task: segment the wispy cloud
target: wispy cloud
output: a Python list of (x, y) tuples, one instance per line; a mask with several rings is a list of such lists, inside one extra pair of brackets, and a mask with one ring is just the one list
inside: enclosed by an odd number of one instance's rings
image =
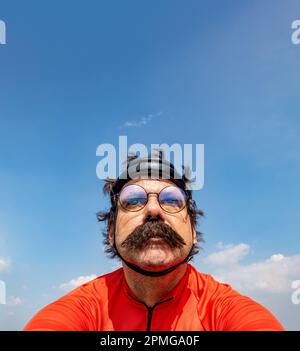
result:
[(72, 279), (68, 282), (60, 284), (58, 288), (63, 291), (69, 291), (74, 289), (78, 287), (83, 284), (84, 284), (96, 278), (98, 276), (94, 274), (90, 274), (92, 275), (84, 276), (80, 276), (76, 278)]
[(150, 114), (146, 116), (141, 117), (139, 120), (135, 121), (127, 121), (120, 127), (141, 127), (149, 123), (153, 118), (158, 117), (162, 115), (162, 114), (161, 110), (160, 112), (154, 114)]
[(242, 243), (237, 245), (225, 245), (222, 243), (218, 243), (217, 247), (221, 250), (216, 252), (215, 252), (204, 258), (204, 262), (208, 264), (219, 265), (232, 265), (237, 263), (244, 257), (248, 255), (250, 248), (250, 246), (246, 244)]
[(10, 264), (9, 260), (2, 258), (0, 258), (0, 272), (3, 271), (7, 270), (9, 268)]
[(18, 306), (22, 304), (22, 300), (19, 297), (11, 296), (7, 299), (7, 306), (9, 306), (13, 307)]

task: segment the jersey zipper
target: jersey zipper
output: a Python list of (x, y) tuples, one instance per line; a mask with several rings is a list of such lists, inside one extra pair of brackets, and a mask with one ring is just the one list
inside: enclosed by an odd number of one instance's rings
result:
[(147, 307), (148, 311), (147, 326), (147, 327), (146, 331), (150, 331), (152, 318), (154, 308), (158, 305), (163, 303), (166, 302), (167, 302), (173, 299), (173, 297), (172, 297), (168, 299), (157, 303), (151, 307), (148, 307), (146, 304), (142, 303)]
[(173, 299), (175, 297), (171, 297), (166, 300), (159, 302), (155, 304), (151, 307), (149, 307), (143, 302), (139, 300), (134, 297), (128, 292), (127, 292), (130, 297), (136, 301), (144, 305), (147, 309), (148, 310), (147, 321), (146, 331), (150, 331), (152, 318), (153, 311), (156, 306), (165, 302), (167, 302)]
[(155, 305), (152, 307), (147, 307), (148, 311), (147, 325), (147, 329), (145, 330), (150, 331), (152, 317), (152, 313), (155, 306)]

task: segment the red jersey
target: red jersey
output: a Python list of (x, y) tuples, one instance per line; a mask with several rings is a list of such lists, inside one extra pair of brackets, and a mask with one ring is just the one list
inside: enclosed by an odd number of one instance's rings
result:
[(123, 268), (97, 278), (79, 287), (40, 310), (26, 326), (23, 330), (94, 331), (200, 331), (219, 330), (231, 331), (241, 330), (284, 330), (282, 326), (274, 316), (265, 308), (251, 299), (238, 293), (229, 285), (218, 282), (210, 275), (198, 272), (192, 265), (188, 264), (187, 270), (184, 276), (174, 289), (167, 294), (162, 300), (150, 308), (136, 298), (128, 286), (124, 275)]

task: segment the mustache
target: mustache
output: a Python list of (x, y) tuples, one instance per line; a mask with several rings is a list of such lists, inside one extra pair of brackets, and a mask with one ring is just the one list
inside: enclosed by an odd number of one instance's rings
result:
[(131, 234), (125, 239), (121, 245), (124, 248), (134, 250), (141, 250), (145, 248), (151, 244), (150, 241), (151, 238), (160, 238), (171, 248), (181, 248), (186, 244), (183, 238), (174, 230), (168, 225), (161, 221), (149, 221), (135, 228)]

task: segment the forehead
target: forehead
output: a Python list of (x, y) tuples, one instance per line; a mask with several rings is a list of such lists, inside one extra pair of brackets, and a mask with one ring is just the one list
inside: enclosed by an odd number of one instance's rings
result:
[(123, 186), (127, 186), (133, 184), (141, 186), (148, 192), (158, 192), (164, 188), (168, 186), (176, 186), (173, 182), (169, 180), (153, 179), (134, 179), (136, 180), (131, 180)]

